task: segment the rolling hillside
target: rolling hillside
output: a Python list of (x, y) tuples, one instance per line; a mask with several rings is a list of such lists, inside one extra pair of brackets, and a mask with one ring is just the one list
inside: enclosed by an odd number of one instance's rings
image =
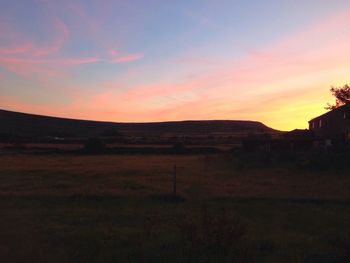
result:
[(80, 137), (103, 136), (108, 136), (116, 134), (121, 134), (131, 136), (176, 136), (189, 135), (193, 136), (216, 135), (226, 136), (255, 133), (276, 133), (277, 131), (270, 128), (259, 122), (253, 121), (217, 120), (203, 121), (179, 121), (161, 122), (139, 123), (120, 123), (80, 120), (52, 117), (0, 110), (0, 134), (4, 135), (29, 136), (46, 136), (69, 137)]

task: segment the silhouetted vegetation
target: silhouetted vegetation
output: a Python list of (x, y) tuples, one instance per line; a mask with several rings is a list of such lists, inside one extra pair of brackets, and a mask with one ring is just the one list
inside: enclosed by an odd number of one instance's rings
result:
[(87, 140), (84, 145), (84, 150), (88, 153), (102, 153), (106, 150), (106, 146), (104, 142), (101, 139), (97, 138), (91, 138)]
[(350, 88), (348, 84), (347, 84), (342, 87), (331, 87), (330, 91), (334, 97), (335, 97), (336, 101), (334, 105), (327, 103), (327, 107), (325, 107), (326, 109), (331, 110), (335, 109), (350, 102)]
[(174, 153), (181, 154), (181, 153), (185, 153), (186, 149), (185, 144), (181, 142), (175, 142), (173, 145), (172, 150), (173, 148)]

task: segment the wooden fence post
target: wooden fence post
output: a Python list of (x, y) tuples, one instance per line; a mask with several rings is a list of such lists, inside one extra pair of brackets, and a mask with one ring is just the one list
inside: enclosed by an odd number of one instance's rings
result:
[(176, 189), (177, 191), (176, 186), (176, 185), (177, 181), (176, 183), (177, 177), (176, 179), (177, 175), (177, 167), (175, 163), (173, 173), (173, 194), (176, 195)]

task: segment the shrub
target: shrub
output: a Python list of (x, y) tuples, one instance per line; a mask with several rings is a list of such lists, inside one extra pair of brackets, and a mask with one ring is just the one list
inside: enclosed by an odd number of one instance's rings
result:
[(101, 140), (97, 138), (91, 138), (87, 140), (84, 145), (84, 150), (89, 153), (100, 153), (105, 151), (106, 150), (106, 146), (104, 142)]
[(172, 148), (175, 154), (176, 153), (184, 153), (186, 150), (185, 144), (181, 142), (177, 142), (173, 144), (173, 148)]

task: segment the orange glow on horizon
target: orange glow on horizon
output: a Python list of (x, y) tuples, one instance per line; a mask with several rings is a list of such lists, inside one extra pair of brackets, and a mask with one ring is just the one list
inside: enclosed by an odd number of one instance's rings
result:
[[(190, 120), (254, 120), (279, 130), (307, 129), (309, 120), (325, 112), (326, 103), (334, 101), (329, 92), (331, 86), (340, 87), (350, 82), (350, 51), (349, 47), (350, 5), (324, 13), (290, 27), (277, 25), (274, 21), (265, 21), (263, 14), (255, 21), (240, 21), (253, 31), (243, 31), (236, 37), (231, 26), (241, 28), (234, 20), (230, 26), (209, 8), (201, 11), (211, 14), (211, 23), (206, 16), (186, 15), (181, 7), (177, 12), (178, 17), (187, 19), (187, 27), (168, 21), (151, 21), (142, 16), (127, 16), (120, 18), (129, 21), (127, 31), (109, 12), (113, 1), (95, 6), (93, 2), (86, 5), (101, 16), (90, 18), (86, 6), (69, 2), (58, 6), (48, 1), (38, 1), (31, 11), (46, 10), (47, 14), (33, 18), (42, 19), (35, 22), (43, 27), (37, 31), (17, 19), (0, 19), (0, 100), (0, 108), (44, 115), (93, 120), (123, 122), (144, 122)], [(258, 22), (270, 29), (262, 37), (256, 26)], [(123, 11), (133, 14), (135, 10), (130, 7)], [(230, 20), (233, 14), (221, 10)], [(297, 21), (298, 14), (289, 21)], [(196, 6), (188, 5), (194, 12)], [(305, 3), (298, 8), (305, 8)], [(30, 11), (22, 10), (26, 14)]]

